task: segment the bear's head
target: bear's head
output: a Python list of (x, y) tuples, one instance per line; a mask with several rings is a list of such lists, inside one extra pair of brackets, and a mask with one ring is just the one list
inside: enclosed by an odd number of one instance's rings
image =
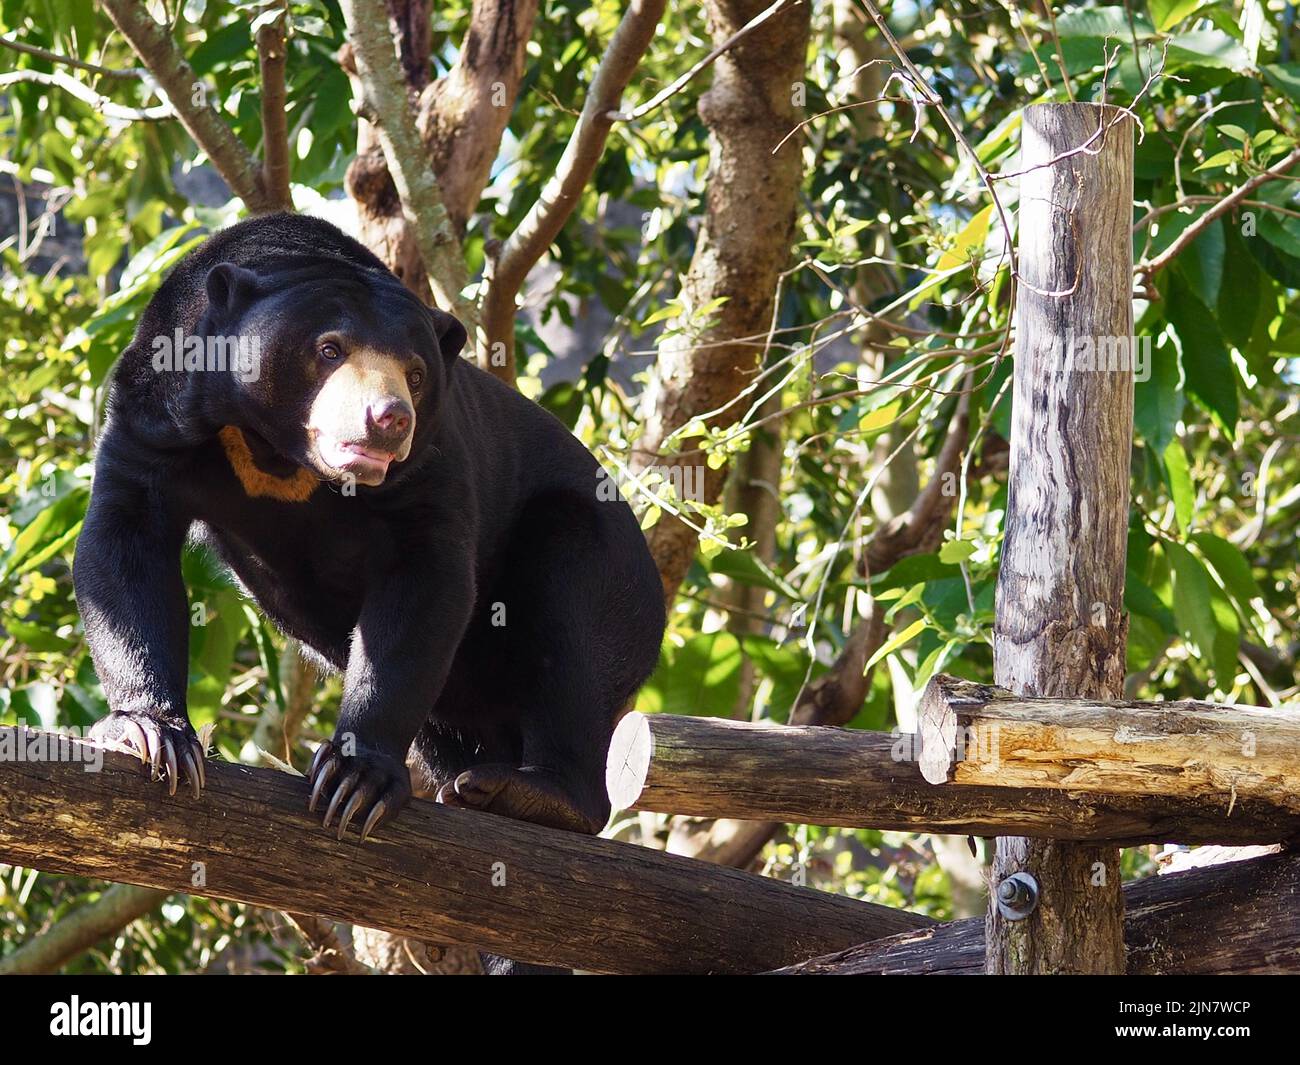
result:
[(254, 270), (223, 261), (206, 272), (207, 307), (199, 332), (238, 344), (245, 360), (220, 406), (236, 408), (213, 413), (220, 421), (230, 417), (240, 429), (254, 431), (276, 454), (326, 479), (378, 486), (390, 478), (390, 469), (412, 461), (428, 442), (466, 334), (464, 326), (445, 312), (426, 306), (390, 274), (331, 257), (269, 264)]

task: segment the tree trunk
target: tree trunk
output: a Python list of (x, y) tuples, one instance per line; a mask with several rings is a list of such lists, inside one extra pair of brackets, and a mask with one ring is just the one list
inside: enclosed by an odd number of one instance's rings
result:
[[(632, 456), (632, 470), (672, 466), (691, 467), (678, 483), (700, 485), (703, 502), (717, 502), (725, 479), (725, 469), (708, 469), (700, 456), (667, 457), (658, 455), (669, 435), (692, 420), (731, 402), (751, 380), (762, 350), (761, 339), (771, 327), (776, 285), (790, 254), (802, 168), (798, 136), (772, 152), (798, 122), (794, 85), (803, 77), (811, 6), (802, 2), (782, 11), (717, 59), (712, 87), (700, 97), (699, 114), (711, 133), (711, 158), (707, 179), (706, 210), (689, 271), (682, 284), (681, 299), (691, 311), (725, 299), (702, 328), (690, 328), (664, 342), (641, 404), (645, 427)], [(697, 550), (696, 532), (667, 513), (646, 534), (662, 578), (665, 600), (670, 606)], [(706, 7), (712, 40), (720, 45), (768, 5), (764, 0), (708, 0)], [(733, 409), (709, 420), (714, 425), (732, 424), (744, 412)]]
[[(1127, 628), (1123, 604), (1134, 390), (1131, 365), (1099, 369), (1069, 359), (1075, 342), (1131, 337), (1133, 132), (1121, 112), (1085, 104), (1041, 104), (1024, 111), (1019, 219), (1019, 268), (1009, 497), (997, 595), (994, 653), (996, 682), (1020, 695), (1122, 699)], [(1007, 920), (993, 901), (988, 914), (987, 967), (990, 973), (1115, 973), (1123, 971), (1123, 908), (1117, 847), (1000, 838), (993, 868), (993, 884), (1023, 870), (1038, 880), (1038, 908), (1023, 920)], [(1087, 149), (1051, 162), (1094, 138), (1102, 122), (1110, 128)]]
[[(519, 90), (524, 67), (525, 50), (535, 19), (538, 0), (475, 0), (470, 25), (454, 68), (443, 78), (430, 84), (430, 0), (386, 0), (393, 34), (397, 40), (419, 130), (448, 213), (457, 232), (463, 233), (487, 182)], [(363, 117), (359, 122), (357, 154), (347, 170), (345, 185), (358, 207), (360, 239), (421, 299), (429, 299), (428, 277), (414, 235), (407, 224), (375, 128)], [(346, 72), (355, 80), (357, 74), (349, 46), (339, 56)]]

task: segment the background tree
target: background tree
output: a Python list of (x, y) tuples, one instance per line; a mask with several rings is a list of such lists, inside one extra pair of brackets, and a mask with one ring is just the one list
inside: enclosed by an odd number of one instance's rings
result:
[[(1137, 388), (1127, 580), (1129, 695), (1279, 704), (1297, 697), (1300, 581), (1294, 526), (1300, 508), (1297, 379), (1300, 210), (1293, 198), (1300, 74), (1293, 5), (1280, 1), (881, 5), (892, 43), (862, 0), (683, 4), (376, 0), (107, 0), (44, 4), (0, 3), (0, 292), (5, 430), (0, 445), (0, 720), (84, 726), (106, 711), (71, 599), (70, 561), (88, 496), (91, 451), (106, 374), (163, 273), (207, 232), (246, 213), (287, 208), (323, 213), (348, 225), (422, 297), (452, 306), (479, 326), (475, 358), (556, 414), (618, 475), (644, 520), (672, 610), (660, 668), (638, 700), (642, 710), (911, 729), (916, 695), (935, 670), (991, 680), (992, 606), (1005, 507), (1013, 278), (1005, 226), (1014, 224), (1020, 110), (1037, 100), (1104, 100), (1130, 109), (1142, 132), (1136, 151), (1137, 332), (1151, 351)], [(28, 940), (97, 900), (111, 932), (69, 967), (121, 971), (265, 968), (295, 971), (357, 964), (348, 930), (198, 898), (148, 899), (84, 881), (7, 868), (0, 879), (0, 967)], [(192, 609), (190, 704), (225, 759), (304, 761), (337, 712), (338, 681), (309, 682), (282, 641), (205, 554), (185, 557)], [(791, 825), (683, 824), (642, 816), (617, 819), (608, 832), (943, 916), (983, 911), (978, 867), (961, 840)], [(1150, 849), (1124, 852), (1130, 876), (1151, 871)]]

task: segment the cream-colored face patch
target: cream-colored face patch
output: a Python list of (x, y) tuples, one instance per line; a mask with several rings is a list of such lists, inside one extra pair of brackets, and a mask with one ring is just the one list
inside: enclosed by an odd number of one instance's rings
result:
[[(402, 462), (408, 457), (415, 429), (414, 403), (407, 379), (407, 366), (396, 357), (369, 349), (359, 348), (348, 352), (344, 360), (328, 376), (313, 401), (308, 417), (308, 431), (322, 460), (333, 469), (352, 474), (363, 484), (380, 484), (386, 475), (387, 463), (378, 452), (366, 458), (368, 445), (374, 443), (367, 413), (399, 399), (411, 412), (409, 428), (396, 450), (391, 453), (391, 461)], [(349, 450), (358, 453), (348, 460)]]

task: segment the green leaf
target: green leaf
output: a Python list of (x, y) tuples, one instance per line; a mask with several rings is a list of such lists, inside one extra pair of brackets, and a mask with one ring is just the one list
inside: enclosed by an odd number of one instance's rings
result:
[(1206, 655), (1212, 654), (1218, 629), (1211, 605), (1211, 580), (1202, 563), (1183, 546), (1165, 540), (1162, 547), (1173, 568), (1173, 588), (1174, 616), (1182, 635)]
[(994, 205), (989, 204), (974, 215), (958, 234), (954, 244), (941, 255), (937, 264), (937, 269), (943, 271), (962, 266), (981, 253), (988, 233)]
[(1163, 465), (1167, 483), (1175, 506), (1175, 516), (1180, 530), (1186, 535), (1191, 523), (1195, 507), (1195, 491), (1191, 478), (1187, 456), (1180, 441), (1176, 438), (1171, 440), (1163, 453)]
[(971, 557), (977, 549), (977, 545), (971, 541), (963, 540), (952, 540), (943, 544), (938, 553), (940, 561), (949, 564), (957, 564)]
[(919, 554), (905, 557), (881, 574), (873, 574), (871, 581), (873, 589), (883, 590), (896, 587), (909, 587), (918, 583), (929, 583), (949, 578), (956, 578), (959, 582), (962, 574), (956, 565), (943, 563), (937, 554)]
[(572, 382), (560, 381), (548, 388), (538, 400), (539, 405), (550, 412), (572, 431), (583, 409), (584, 399), (582, 391)]
[(1229, 350), (1223, 342), (1214, 316), (1184, 281), (1175, 275), (1171, 279), (1168, 300), (1168, 314), (1181, 342), (1183, 367), (1187, 390), (1219, 423), (1228, 434), (1234, 433), (1239, 413), (1238, 379)]
[[(743, 652), (762, 677), (772, 682), (772, 689), (768, 700), (773, 720), (786, 721), (808, 674), (808, 660), (801, 645), (796, 640), (780, 644), (767, 637), (742, 634), (740, 639)], [(818, 664), (811, 673), (815, 677), (825, 670)]]
[(1168, 51), (1168, 65), (1171, 70), (1193, 67), (1218, 68), (1232, 70), (1242, 70), (1249, 64), (1249, 57), (1245, 49), (1229, 35), (1218, 30), (1206, 30), (1178, 35), (1172, 39)]
[(1244, 348), (1251, 338), (1261, 294), (1263, 279), (1259, 266), (1244, 245), (1244, 239), (1235, 225), (1224, 226), (1225, 238), (1224, 273), (1231, 278), (1231, 283), (1220, 288), (1216, 308), (1217, 317), (1224, 336), (1239, 349)]
[(891, 636), (871, 657), (866, 664), (865, 670), (869, 670), (877, 663), (891, 653), (908, 643), (926, 628), (927, 620), (923, 618), (914, 622), (902, 630)]
[(1207, 306), (1213, 306), (1219, 298), (1224, 272), (1226, 249), (1226, 240), (1221, 220), (1216, 220), (1206, 227), (1178, 257), (1176, 264)]
[[(1056, 21), (1057, 32), (1063, 38), (1075, 36), (1102, 37), (1111, 36), (1121, 38), (1126, 41), (1130, 39), (1130, 27), (1129, 14), (1123, 6), (1075, 9), (1058, 15)], [(1153, 23), (1142, 12), (1133, 12), (1133, 26), (1140, 40), (1154, 35)]]
[(9, 620), (4, 624), (8, 634), (15, 638), (30, 651), (41, 653), (67, 653), (73, 646), (71, 642), (42, 626), (14, 620)]
[(739, 698), (741, 671), (744, 656), (737, 637), (727, 631), (694, 636), (667, 655), (650, 682), (659, 689), (663, 712), (693, 715), (730, 717)]
[(84, 516), (88, 499), (88, 492), (84, 488), (58, 499), (38, 513), (16, 536), (0, 568), (0, 576), (4, 579), (33, 568), (73, 542)]
[(1192, 539), (1209, 562), (1246, 617), (1251, 615), (1250, 604), (1252, 600), (1263, 597), (1263, 591), (1253, 575), (1250, 564), (1240, 549), (1226, 539), (1208, 532), (1195, 534)]
[(1300, 103), (1300, 62), (1269, 64), (1260, 69), (1264, 79), (1291, 98), (1293, 103)]
[(1232, 688), (1237, 666), (1237, 658), (1241, 640), (1240, 624), (1236, 611), (1217, 586), (1211, 589), (1211, 608), (1217, 628), (1212, 649), (1212, 657), (1216, 686), (1219, 690), (1226, 691)]
[(709, 572), (720, 574), (740, 583), (768, 589), (794, 601), (800, 600), (799, 592), (777, 575), (768, 564), (751, 551), (738, 550), (723, 551), (709, 561)]
[(1157, 29), (1163, 32), (1174, 26), (1207, 4), (1207, 0), (1149, 0), (1148, 7)]
[(1161, 454), (1173, 439), (1185, 404), (1181, 385), (1177, 351), (1173, 343), (1162, 336), (1152, 350), (1150, 379), (1135, 384), (1135, 427), (1156, 453)]
[(1159, 598), (1146, 582), (1130, 570), (1126, 573), (1124, 602), (1126, 609), (1131, 613), (1151, 619), (1165, 632), (1172, 635), (1178, 631), (1173, 613)]

